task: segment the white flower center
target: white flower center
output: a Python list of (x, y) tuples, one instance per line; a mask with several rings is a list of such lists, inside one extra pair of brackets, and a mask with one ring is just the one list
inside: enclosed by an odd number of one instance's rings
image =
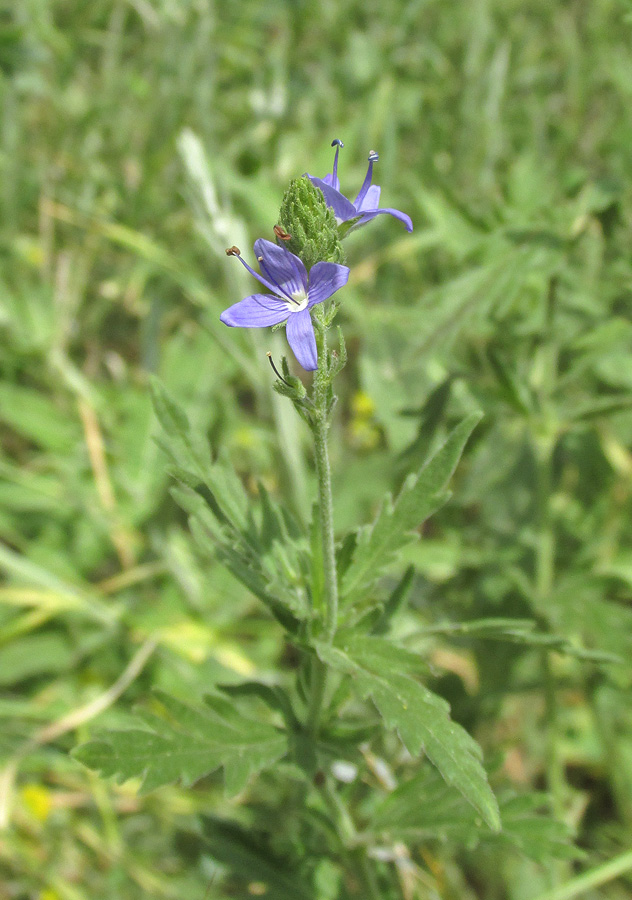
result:
[(292, 293), (292, 300), (295, 302), (286, 302), (286, 307), (290, 313), (296, 313), (305, 309), (308, 304), (308, 296), (304, 290), (300, 290)]

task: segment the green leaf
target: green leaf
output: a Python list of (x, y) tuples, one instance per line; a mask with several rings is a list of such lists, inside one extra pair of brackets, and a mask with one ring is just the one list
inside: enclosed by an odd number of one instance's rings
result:
[(213, 462), (206, 440), (193, 430), (183, 410), (170, 396), (158, 380), (154, 378), (151, 383), (152, 397), (156, 414), (165, 433), (156, 441), (173, 463), (170, 474), (191, 488), (196, 489), (203, 485), (210, 491), (212, 503), (220, 517), (236, 529), (245, 529), (247, 524), (248, 500), (238, 477), (231, 466)]
[(44, 675), (51, 676), (71, 668), (78, 654), (68, 640), (60, 634), (43, 632), (23, 636), (0, 648), (0, 686), (4, 688), (10, 685), (15, 685), (26, 679)]
[(194, 433), (182, 409), (167, 393), (155, 378), (152, 382), (152, 394), (156, 412), (165, 433), (157, 441), (172, 461), (171, 473), (181, 484), (171, 491), (175, 499), (190, 516), (189, 523), (193, 534), (203, 551), (218, 557), (234, 576), (267, 605), (270, 610), (286, 629), (295, 632), (299, 621), (306, 618), (310, 613), (309, 583), (309, 561), (306, 541), (291, 515), (272, 501), (263, 485), (259, 485), (259, 500), (256, 504), (246, 494), (238, 476), (230, 465), (212, 461), (206, 441)]
[(347, 639), (342, 647), (318, 644), (316, 650), (322, 661), (333, 668), (350, 676), (363, 699), (371, 698), (388, 728), (396, 730), (411, 754), (419, 755), (423, 749), (448, 784), (453, 785), (480, 814), (492, 830), (498, 830), (500, 823), (497, 803), (489, 785), (481, 760), (482, 754), (480, 747), (467, 732), (450, 718), (448, 703), (411, 677), (423, 665), (418, 656), (377, 637), (354, 636)]
[(377, 806), (369, 826), (371, 831), (388, 835), (390, 839), (427, 841), (438, 840), (466, 846), (471, 849), (479, 843), (500, 842), (513, 847), (529, 858), (539, 861), (554, 858), (575, 858), (582, 854), (572, 844), (570, 828), (550, 816), (548, 795), (537, 793), (518, 795), (508, 792), (498, 798), (503, 831), (495, 833), (482, 828), (475, 812), (454, 789), (443, 782), (435, 771), (427, 769), (400, 785)]
[(212, 856), (230, 869), (238, 879), (246, 884), (256, 882), (264, 885), (266, 889), (265, 894), (271, 900), (314, 900), (315, 896), (303, 873), (300, 859), (280, 858), (262, 835), (255, 834), (252, 829), (247, 830), (237, 823), (207, 815), (202, 821), (204, 837), (208, 843)]
[(597, 663), (610, 664), (619, 664), (623, 661), (621, 656), (607, 652), (580, 646), (564, 635), (537, 630), (537, 623), (532, 620), (504, 618), (488, 618), (477, 620), (428, 626), (418, 635), (423, 639), (433, 635), (440, 634), (456, 638), (462, 643), (467, 640), (492, 640), (550, 649), (562, 654)]
[(178, 780), (188, 786), (223, 765), (227, 794), (232, 795), (242, 790), (253, 775), (277, 762), (288, 751), (285, 735), (271, 725), (241, 715), (232, 702), (218, 695), (208, 696), (206, 706), (194, 707), (161, 692), (159, 698), (168, 716), (165, 720), (151, 716), (151, 730), (134, 730), (111, 732), (100, 739), (86, 743), (73, 751), (73, 755), (87, 767), (98, 771), (104, 776), (115, 776), (120, 783), (130, 778), (141, 778), (144, 792)]
[(472, 413), (455, 428), (441, 447), (421, 469), (418, 474), (409, 476), (405, 482), (395, 502), (388, 495), (374, 523), (359, 530), (354, 556), (343, 580), (343, 597), (348, 602), (352, 602), (376, 581), (383, 571), (393, 560), (397, 552), (412, 539), (411, 532), (442, 505), (448, 497), (445, 488), (455, 469), (469, 436), (481, 417), (481, 413)]
[(414, 578), (415, 571), (414, 566), (410, 565), (406, 569), (402, 577), (393, 590), (386, 602), (379, 618), (376, 622), (372, 629), (372, 633), (376, 635), (381, 635), (387, 633), (393, 619), (406, 602), (410, 594)]

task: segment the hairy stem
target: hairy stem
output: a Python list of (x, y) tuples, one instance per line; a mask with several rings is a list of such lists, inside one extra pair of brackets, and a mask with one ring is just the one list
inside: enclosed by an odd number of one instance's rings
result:
[[(330, 385), (327, 358), (327, 335), (323, 328), (319, 349), (319, 367), (315, 377), (313, 397), (315, 412), (312, 428), (314, 438), (322, 551), (323, 560), (325, 613), (324, 633), (323, 637), (328, 643), (332, 643), (336, 632), (338, 612), (338, 589), (335, 552), (331, 474), (327, 443), (329, 424), (328, 402)], [(311, 692), (308, 715), (308, 727), (312, 734), (317, 733), (326, 688), (327, 670), (324, 664), (318, 659), (314, 658), (311, 665)]]
[(313, 429), (315, 445), (315, 456), (318, 486), (324, 577), (325, 611), (325, 638), (330, 644), (333, 640), (337, 626), (338, 606), (338, 590), (335, 552), (331, 474), (327, 443), (327, 436), (329, 428), (328, 402), (327, 345), (326, 333), (323, 333), (321, 362), (317, 373), (314, 391), (316, 410), (316, 416)]

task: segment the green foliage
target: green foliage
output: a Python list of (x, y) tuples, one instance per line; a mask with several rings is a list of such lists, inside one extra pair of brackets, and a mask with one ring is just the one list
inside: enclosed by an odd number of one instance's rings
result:
[(159, 698), (168, 718), (162, 719), (152, 715), (148, 722), (152, 730), (131, 730), (108, 733), (103, 739), (92, 741), (77, 748), (73, 753), (81, 762), (105, 776), (117, 776), (121, 782), (134, 777), (140, 779), (144, 790), (148, 791), (177, 780), (188, 786), (221, 766), (224, 770), (226, 792), (233, 795), (243, 790), (252, 776), (274, 765), (287, 751), (287, 739), (276, 728), (243, 715), (229, 700), (218, 695), (207, 695), (205, 706), (192, 706), (160, 692)]
[(311, 183), (308, 177), (304, 176), (292, 180), (284, 195), (279, 215), (279, 223), (286, 233), (290, 235), (290, 239), (282, 241), (289, 250), (301, 258), (308, 271), (316, 262), (325, 261), (336, 263), (345, 263), (346, 259), (339, 235), (334, 212), (326, 204), (321, 190)]
[(493, 831), (483, 828), (473, 809), (465, 804), (460, 796), (429, 770), (402, 783), (376, 807), (371, 820), (371, 829), (389, 835), (391, 839), (410, 840), (413, 836), (419, 840), (441, 843), (452, 840), (472, 851), (482, 844), (490, 847), (508, 845), (531, 859), (542, 861), (548, 858), (569, 859), (581, 857), (581, 852), (573, 845), (570, 829), (551, 815), (548, 796), (541, 793), (522, 794), (506, 793), (498, 797), (502, 828)]
[(396, 730), (410, 753), (416, 756), (423, 750), (438, 769), (449, 784), (453, 785), (480, 814), (489, 827), (495, 831), (500, 829), (500, 820), (496, 801), (487, 781), (486, 773), (481, 763), (481, 749), (466, 731), (449, 718), (449, 704), (408, 675), (412, 664), (415, 668), (420, 664), (415, 657), (396, 645), (378, 637), (358, 637), (345, 639), (341, 636), (341, 646), (317, 645), (317, 651), (321, 659), (333, 668), (351, 677), (360, 696), (364, 698), (370, 697), (378, 708), (387, 728)]
[[(293, 893), (333, 900), (371, 896), (358, 878), (357, 846), (371, 846), (379, 897), (531, 898), (572, 888), (573, 873), (596, 871), (630, 846), (632, 819), (631, 455), (629, 2), (510, 2), (289, 4), (30, 0), (3, 5), (0, 15), (0, 615), (2, 800), (1, 893), (43, 900), (248, 897), (285, 892), (273, 870), (296, 876)], [(289, 178), (330, 172), (333, 136), (344, 139), (339, 172), (345, 194), (360, 189), (368, 148), (378, 149), (381, 202), (410, 212), (416, 230), (408, 236), (384, 215), (345, 242), (352, 273), (338, 312), (349, 352), (330, 434), (340, 574), (352, 563), (358, 523), (374, 523), (378, 498), (397, 493), (470, 410), (485, 415), (455, 474), (452, 499), (423, 526), (422, 540), (405, 542), (344, 611), (363, 633), (391, 634), (419, 660), (406, 676), (449, 702), (454, 719), (481, 743), (487, 759), (505, 755), (493, 778), (505, 829), (493, 836), (470, 805), (425, 762), (428, 780), (412, 789), (409, 816), (429, 822), (454, 801), (453, 822), (443, 835), (376, 830), (377, 812), (421, 771), (341, 672), (324, 691), (342, 710), (315, 741), (296, 730), (310, 686), (298, 592), (284, 573), (299, 571), (304, 598), (323, 600), (316, 518), (308, 531), (315, 478), (304, 424), (275, 389), (265, 353), (286, 354), (284, 334), (223, 328), (220, 311), (257, 288), (238, 263), (228, 266), (223, 248), (269, 236)], [(153, 686), (192, 700), (226, 683), (259, 685), (258, 693), (229, 695), (246, 720), (286, 725), (291, 752), (229, 802), (217, 777), (202, 779), (193, 790), (171, 784), (137, 798), (134, 787), (100, 780), (66, 752), (99, 734), (137, 730)], [(156, 373), (186, 415), (198, 460), (179, 458), (194, 484), (177, 487), (233, 548), (228, 517), (247, 513), (261, 553), (264, 485), (273, 507), (291, 510), (302, 537), (268, 549), (265, 567), (233, 562), (296, 631), (289, 638), (259, 599), (222, 565), (214, 539), (200, 524), (201, 555), (170, 489), (147, 384)], [(586, 889), (601, 900), (628, 900), (630, 873), (621, 868)], [(342, 843), (344, 826), (315, 784), (323, 775), (359, 832)], [(565, 860), (559, 823), (570, 824), (587, 857), (572, 866)], [(298, 739), (318, 757), (313, 777), (296, 765)], [(356, 766), (355, 781), (336, 782), (332, 761)], [(210, 809), (217, 814), (205, 838), (197, 826)], [(242, 499), (226, 486), (235, 470)], [(526, 838), (516, 839), (523, 801)], [(282, 558), (288, 542), (303, 563)]]
[(412, 539), (411, 532), (420, 525), (449, 498), (446, 487), (472, 431), (482, 416), (478, 413), (473, 413), (457, 426), (440, 449), (421, 469), (417, 475), (408, 476), (396, 500), (387, 497), (374, 523), (359, 529), (352, 561), (345, 572), (342, 588), (346, 602), (353, 603), (373, 584), (376, 578), (393, 560), (396, 554)]
[(259, 485), (260, 505), (259, 516), (255, 516), (238, 478), (230, 465), (211, 462), (208, 446), (193, 434), (186, 416), (158, 383), (153, 383), (153, 395), (157, 414), (166, 435), (158, 441), (174, 463), (171, 472), (184, 486), (173, 491), (173, 495), (190, 517), (191, 528), (201, 547), (211, 556), (216, 555), (239, 581), (268, 606), (273, 613), (291, 631), (295, 631), (299, 620), (307, 617), (309, 605), (304, 583), (309, 564), (297, 527), (291, 516), (273, 504), (263, 486)]
[(254, 835), (236, 823), (208, 816), (203, 819), (202, 826), (204, 839), (215, 858), (226, 866), (236, 875), (243, 891), (247, 891), (247, 885), (254, 883), (264, 884), (271, 895), (282, 900), (315, 900), (316, 895), (301, 871), (301, 860), (296, 858), (292, 859), (280, 857), (266, 840)]

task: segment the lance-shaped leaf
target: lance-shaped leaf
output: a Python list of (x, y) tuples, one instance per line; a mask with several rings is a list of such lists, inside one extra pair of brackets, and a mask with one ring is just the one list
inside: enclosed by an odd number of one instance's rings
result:
[(343, 580), (343, 596), (347, 602), (353, 602), (366, 588), (370, 587), (393, 560), (396, 553), (412, 539), (412, 532), (445, 502), (448, 497), (446, 486), (455, 469), (469, 436), (481, 417), (480, 413), (472, 413), (455, 428), (441, 447), (416, 475), (409, 476), (394, 503), (388, 495), (373, 524), (360, 529), (353, 558)]
[(287, 751), (286, 736), (272, 725), (242, 716), (231, 701), (217, 695), (206, 697), (206, 706), (193, 707), (161, 692), (159, 696), (169, 718), (149, 717), (151, 730), (131, 730), (110, 732), (101, 739), (89, 742), (75, 749), (74, 755), (80, 762), (106, 776), (115, 776), (120, 783), (130, 778), (141, 778), (144, 792), (178, 780), (188, 785), (223, 766), (227, 793), (233, 796), (245, 787), (250, 777), (278, 761)]
[(316, 650), (322, 661), (333, 668), (350, 676), (362, 698), (371, 698), (388, 728), (396, 730), (410, 754), (419, 755), (423, 750), (447, 782), (455, 787), (480, 814), (491, 829), (495, 831), (501, 827), (497, 803), (489, 785), (481, 760), (482, 754), (480, 747), (464, 729), (450, 718), (449, 704), (410, 676), (423, 665), (417, 656), (379, 637), (354, 636), (345, 640), (342, 646), (318, 644)]

